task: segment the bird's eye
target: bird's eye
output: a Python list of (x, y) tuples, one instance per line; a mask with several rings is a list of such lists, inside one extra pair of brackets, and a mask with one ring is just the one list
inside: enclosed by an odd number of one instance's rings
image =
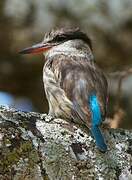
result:
[(54, 41), (61, 42), (65, 40), (65, 36), (59, 36), (59, 35), (55, 37), (54, 40)]

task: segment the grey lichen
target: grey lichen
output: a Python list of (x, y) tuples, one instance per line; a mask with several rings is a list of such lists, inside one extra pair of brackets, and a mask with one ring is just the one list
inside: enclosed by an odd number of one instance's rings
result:
[(81, 129), (74, 124), (70, 124), (64, 120), (60, 119), (56, 119), (52, 120), (45, 114), (41, 114), (32, 112), (28, 113), (18, 111), (10, 108), (0, 107), (0, 151), (1, 155), (0, 164), (0, 179), (22, 179), (19, 177), (23, 177), (23, 179), (41, 179), (60, 180), (58, 179), (67, 180), (78, 180), (82, 179), (90, 180), (88, 179), (106, 180), (121, 179), (119, 180), (127, 179), (131, 179), (132, 175), (132, 131), (124, 130), (120, 129), (118, 130), (108, 129), (104, 129), (104, 132), (108, 146), (109, 147), (107, 152), (103, 154), (104, 153), (99, 152), (95, 146), (95, 142), (88, 131)]

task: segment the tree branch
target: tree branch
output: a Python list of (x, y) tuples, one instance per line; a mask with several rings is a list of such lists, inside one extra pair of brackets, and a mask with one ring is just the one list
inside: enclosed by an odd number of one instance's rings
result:
[(4, 107), (0, 107), (0, 148), (1, 152), (0, 165), (0, 179), (33, 179), (31, 180), (40, 179), (61, 180), (100, 179), (108, 180), (115, 179), (128, 179), (132, 179), (132, 131), (124, 130), (120, 129), (116, 130), (110, 129), (104, 129), (104, 133), (109, 149), (105, 154), (99, 152), (95, 146), (95, 143), (88, 130), (87, 133), (81, 129), (73, 124), (70, 124), (63, 120), (59, 119), (55, 119), (50, 122), (44, 120), (49, 118), (46, 114), (42, 114), (30, 112), (29, 113), (23, 112), (18, 111), (14, 109)]

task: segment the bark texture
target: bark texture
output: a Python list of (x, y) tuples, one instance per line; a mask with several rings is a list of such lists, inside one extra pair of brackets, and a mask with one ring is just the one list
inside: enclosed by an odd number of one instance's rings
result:
[(108, 151), (104, 154), (98, 151), (95, 145), (95, 143), (89, 132), (80, 128), (61, 119), (55, 119), (50, 122), (50, 117), (45, 114), (41, 114), (32, 112), (21, 112), (8, 107), (0, 107), (0, 179), (3, 180), (41, 180), (85, 180), (117, 180), (115, 179), (124, 180), (132, 180), (132, 130), (115, 129), (104, 129), (104, 132), (108, 146)]

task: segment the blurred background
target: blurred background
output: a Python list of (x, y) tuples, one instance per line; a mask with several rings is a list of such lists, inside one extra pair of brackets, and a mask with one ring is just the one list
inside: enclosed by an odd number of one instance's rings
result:
[(45, 32), (49, 31), (53, 28), (58, 27), (70, 26), (75, 26), (79, 27), (89, 35), (92, 39), (94, 52), (97, 64), (100, 66), (107, 75), (109, 80), (110, 94), (107, 118), (113, 128), (121, 127), (126, 128), (132, 128), (132, 0), (113, 0), (109, 1), (103, 0), (58, 0), (22, 0), (1, 0), (0, 3), (0, 105), (8, 105), (24, 111), (48, 112), (48, 107), (43, 88), (42, 72), (44, 61), (43, 55), (29, 55), (23, 56), (17, 53), (22, 49), (38, 42), (42, 41)]

